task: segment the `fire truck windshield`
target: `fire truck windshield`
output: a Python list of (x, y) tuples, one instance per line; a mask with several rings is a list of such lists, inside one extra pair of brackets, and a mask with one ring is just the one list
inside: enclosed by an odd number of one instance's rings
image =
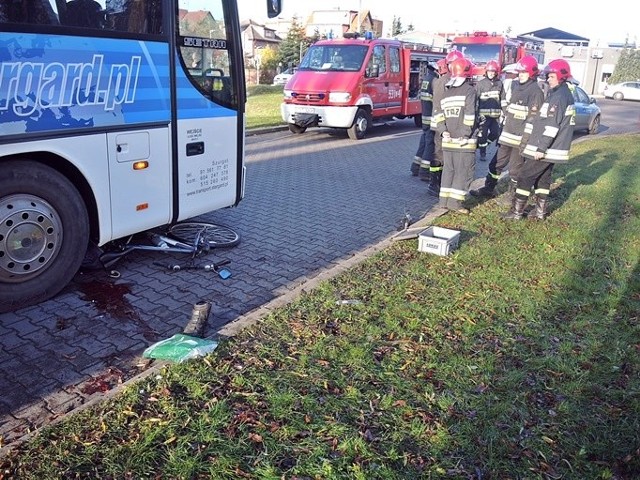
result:
[(338, 45), (312, 45), (307, 52), (299, 65), (298, 70), (307, 71), (317, 71), (321, 70), (340, 71), (360, 71), (368, 49), (365, 45)]
[(477, 65), (482, 65), (491, 60), (495, 60), (500, 62), (500, 44), (453, 44), (452, 47), (463, 53), (465, 57)]

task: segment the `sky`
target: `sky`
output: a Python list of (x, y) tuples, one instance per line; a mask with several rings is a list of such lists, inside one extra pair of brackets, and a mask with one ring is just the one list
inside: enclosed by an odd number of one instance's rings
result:
[[(541, 0), (527, 2), (501, 1), (457, 0), (453, 2), (430, 2), (418, 0), (282, 0), (284, 5), (282, 18), (298, 17), (303, 20), (312, 10), (327, 10), (337, 8), (344, 10), (369, 10), (373, 17), (383, 21), (385, 36), (390, 28), (394, 15), (399, 18), (404, 29), (412, 23), (415, 30), (430, 32), (464, 32), (477, 30), (500, 33), (511, 27), (511, 33), (515, 35), (551, 27), (601, 42), (599, 46), (606, 46), (606, 42), (624, 42), (627, 38), (640, 44), (640, 23), (637, 18), (632, 0), (614, 0), (609, 7), (585, 1)], [(261, 22), (266, 20), (266, 0), (238, 0), (240, 19), (251, 19)], [(481, 12), (492, 7), (495, 11), (485, 14)], [(587, 7), (587, 3), (591, 3), (594, 7)]]

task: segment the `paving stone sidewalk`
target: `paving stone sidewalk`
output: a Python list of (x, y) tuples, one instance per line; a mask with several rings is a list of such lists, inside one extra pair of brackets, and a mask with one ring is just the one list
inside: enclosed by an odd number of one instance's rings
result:
[[(153, 364), (140, 356), (146, 347), (183, 330), (197, 301), (206, 300), (212, 303), (206, 335), (233, 335), (245, 322), (254, 321), (267, 311), (291, 300), (300, 292), (382, 248), (398, 230), (407, 214), (415, 221), (428, 215), (437, 199), (427, 194), (427, 184), (409, 175), (409, 166), (419, 140), (419, 132), (409, 120), (377, 128), (364, 140), (353, 142), (344, 133), (316, 129), (299, 136), (280, 131), (247, 136), (247, 192), (240, 206), (207, 214), (199, 220), (228, 225), (241, 235), (241, 244), (228, 250), (214, 250), (202, 262), (217, 262), (227, 258), (232, 276), (225, 280), (213, 272), (199, 270), (167, 271), (153, 262), (185, 262), (184, 256), (147, 252), (133, 252), (112, 267), (120, 275), (116, 279), (103, 270), (81, 272), (60, 295), (39, 305), (0, 316), (0, 446), (4, 451), (36, 430), (118, 391), (123, 383), (137, 379), (153, 370)], [(478, 162), (476, 177), (485, 176), (487, 162)]]

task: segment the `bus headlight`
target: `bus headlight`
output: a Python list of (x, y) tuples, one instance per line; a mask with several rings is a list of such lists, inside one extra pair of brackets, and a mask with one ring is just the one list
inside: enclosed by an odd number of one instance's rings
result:
[(348, 92), (330, 92), (329, 95), (329, 102), (334, 103), (345, 103), (350, 101), (351, 99), (351, 94)]

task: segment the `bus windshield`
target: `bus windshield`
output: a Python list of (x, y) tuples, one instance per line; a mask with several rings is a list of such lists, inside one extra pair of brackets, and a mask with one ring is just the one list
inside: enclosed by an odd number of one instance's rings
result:
[(322, 70), (337, 71), (359, 71), (362, 67), (368, 48), (366, 45), (312, 45), (305, 55), (298, 69), (305, 71), (318, 71)]
[(500, 45), (496, 44), (453, 44), (452, 48), (459, 51), (464, 54), (465, 57), (477, 65), (482, 65), (487, 63), (488, 61), (493, 60), (500, 61)]

